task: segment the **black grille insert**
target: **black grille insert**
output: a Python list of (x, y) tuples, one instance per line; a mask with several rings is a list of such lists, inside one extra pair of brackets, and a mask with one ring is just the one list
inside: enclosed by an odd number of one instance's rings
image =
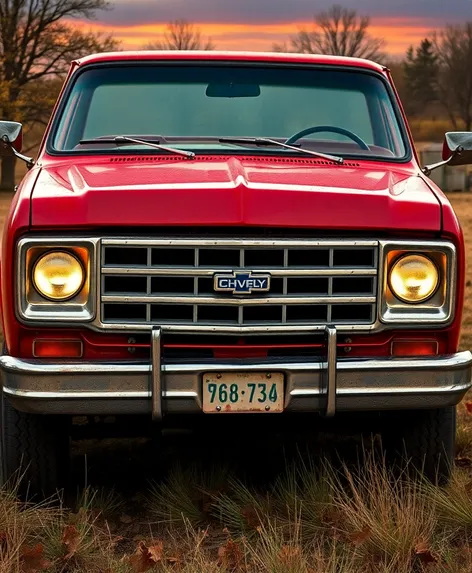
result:
[(151, 305), (151, 320), (158, 324), (162, 321), (178, 322), (180, 321), (191, 322), (193, 317), (193, 306), (189, 305), (180, 305), (171, 304), (167, 305)]
[(193, 294), (194, 290), (194, 279), (190, 277), (159, 277), (151, 277), (151, 293), (154, 294), (162, 293), (169, 294)]

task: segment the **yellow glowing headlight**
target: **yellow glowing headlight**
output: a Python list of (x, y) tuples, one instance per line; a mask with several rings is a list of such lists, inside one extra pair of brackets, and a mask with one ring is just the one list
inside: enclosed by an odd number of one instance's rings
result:
[(53, 300), (61, 301), (69, 299), (79, 292), (83, 285), (85, 277), (84, 269), (80, 261), (76, 257), (69, 253), (65, 252), (49, 252), (39, 258), (34, 266), (32, 276), (34, 285), (37, 291), (44, 297)]
[(391, 268), (389, 275), (389, 282), (391, 290), (396, 297), (405, 302), (412, 303), (420, 303), (430, 298), (435, 292), (439, 282), (439, 272), (432, 260), (425, 256), (416, 254), (406, 255), (397, 260)]

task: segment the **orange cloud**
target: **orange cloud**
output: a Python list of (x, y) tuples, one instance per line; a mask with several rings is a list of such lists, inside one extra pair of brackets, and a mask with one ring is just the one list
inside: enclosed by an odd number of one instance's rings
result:
[[(293, 22), (287, 23), (262, 25), (256, 24), (198, 23), (198, 27), (204, 37), (211, 37), (217, 48), (224, 50), (238, 50), (271, 51), (273, 43), (283, 43), (300, 28), (312, 28), (312, 22)], [(425, 24), (425, 19), (410, 19), (398, 17), (371, 20), (370, 35), (386, 39), (386, 50), (393, 55), (402, 55), (410, 45), (418, 43), (436, 27), (433, 23), (429, 26)], [(98, 31), (112, 35), (121, 42), (124, 49), (139, 49), (148, 43), (161, 40), (166, 32), (166, 24), (160, 23), (131, 26), (109, 26), (95, 22), (93, 23), (83, 23), (77, 24), (84, 29)]]

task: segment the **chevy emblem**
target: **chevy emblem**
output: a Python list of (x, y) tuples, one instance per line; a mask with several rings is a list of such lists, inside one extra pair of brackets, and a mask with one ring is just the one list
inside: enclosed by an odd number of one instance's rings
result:
[(250, 294), (255, 291), (258, 292), (266, 292), (270, 290), (270, 283), (271, 275), (267, 273), (254, 274), (250, 271), (246, 272), (234, 272), (231, 274), (214, 274), (214, 290), (218, 292), (230, 292), (233, 294)]

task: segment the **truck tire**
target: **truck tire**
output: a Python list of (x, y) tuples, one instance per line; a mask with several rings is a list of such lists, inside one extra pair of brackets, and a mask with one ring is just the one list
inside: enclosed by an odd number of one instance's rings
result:
[(25, 413), (17, 410), (11, 405), (2, 392), (1, 397), (0, 422), (1, 433), (0, 448), (0, 485), (18, 489), (18, 494), (22, 497), (38, 499), (48, 497), (56, 493), (59, 488), (63, 487), (67, 475), (69, 456), (69, 434), (68, 419), (61, 416), (48, 416)]
[(446, 484), (450, 477), (454, 463), (456, 422), (456, 407), (449, 407), (440, 409), (422, 410), (391, 413), (388, 420), (388, 426), (382, 434), (382, 442), (388, 460), (404, 466), (406, 461), (407, 468), (419, 473), (435, 484)]

